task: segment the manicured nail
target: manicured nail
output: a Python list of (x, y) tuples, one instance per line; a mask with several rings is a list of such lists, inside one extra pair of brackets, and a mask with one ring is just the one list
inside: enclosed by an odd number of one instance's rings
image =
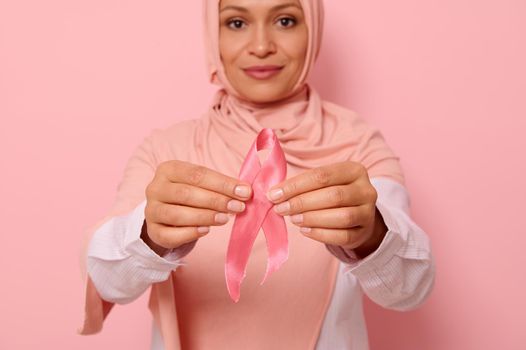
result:
[(203, 226), (201, 226), (197, 228), (198, 233), (204, 234), (209, 232), (209, 227)]
[(301, 214), (298, 214), (291, 216), (291, 221), (294, 223), (298, 224), (303, 222), (303, 215)]
[(307, 233), (311, 232), (311, 228), (307, 227), (301, 227), (300, 230), (302, 233)]
[(290, 204), (287, 200), (286, 202), (281, 203), (275, 206), (274, 205), (274, 210), (278, 213), (282, 213), (286, 212), (290, 210)]
[(249, 187), (248, 187), (244, 185), (239, 185), (235, 187), (235, 194), (241, 197), (249, 197), (250, 191)]
[(283, 190), (280, 188), (272, 190), (268, 193), (268, 196), (269, 200), (277, 200), (283, 196)]
[(243, 202), (235, 200), (230, 200), (227, 204), (228, 211), (229, 210), (237, 212), (241, 212), (244, 211), (245, 208), (245, 204)]
[(224, 223), (228, 222), (229, 218), (226, 214), (222, 213), (217, 213), (215, 216), (215, 222), (220, 224), (224, 224)]

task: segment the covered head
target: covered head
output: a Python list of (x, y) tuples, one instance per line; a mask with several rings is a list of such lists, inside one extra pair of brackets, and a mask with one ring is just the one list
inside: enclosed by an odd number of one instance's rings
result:
[[(318, 56), (320, 50), (322, 37), (324, 17), (323, 0), (272, 0), (264, 3), (251, 0), (203, 0), (204, 16), (204, 36), (209, 78), (210, 82), (222, 86), (229, 94), (247, 100), (246, 94), (233, 84), (223, 62), (220, 41), (221, 27), (225, 23), (221, 23), (220, 14), (221, 5), (227, 3), (236, 7), (264, 6), (277, 8), (288, 4), (301, 6), (303, 19), (307, 34), (305, 47), (301, 59), (302, 66), (294, 76), (294, 81), (288, 81), (284, 98), (293, 95), (301, 90)], [(279, 38), (272, 37), (268, 40), (277, 42), (274, 50), (264, 57), (258, 56), (247, 47), (242, 49), (244, 57), (236, 62), (239, 72), (248, 65), (278, 64), (285, 60), (279, 60)], [(286, 79), (291, 80), (289, 75), (283, 75), (275, 79)], [(289, 46), (282, 46), (284, 52), (288, 51)], [(282, 32), (275, 30), (276, 36), (280, 36)], [(263, 84), (254, 80), (254, 84)], [(260, 33), (251, 35), (265, 35)], [(286, 52), (282, 57), (287, 57)], [(239, 40), (235, 40), (237, 46)], [(276, 59), (271, 58), (275, 55)]]

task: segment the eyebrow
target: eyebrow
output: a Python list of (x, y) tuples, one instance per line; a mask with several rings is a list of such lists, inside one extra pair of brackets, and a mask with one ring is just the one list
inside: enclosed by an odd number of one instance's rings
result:
[[(283, 4), (275, 6), (270, 10), (272, 11), (276, 11), (289, 7), (295, 7), (301, 10), (301, 7), (294, 3), (286, 3), (288, 4)], [(237, 10), (243, 12), (250, 12), (246, 8), (239, 6), (233, 5), (230, 5), (226, 6), (222, 9), (219, 11), (222, 12), (228, 10)]]

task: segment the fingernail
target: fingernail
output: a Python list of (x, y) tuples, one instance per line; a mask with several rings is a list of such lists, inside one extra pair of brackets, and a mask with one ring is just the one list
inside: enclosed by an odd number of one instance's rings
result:
[(289, 210), (290, 210), (290, 204), (287, 200), (286, 202), (281, 203), (275, 206), (274, 205), (274, 210), (278, 213), (283, 213)]
[(235, 187), (235, 194), (241, 197), (248, 197), (250, 193), (250, 190), (248, 186), (243, 185), (239, 185)]
[(275, 189), (270, 191), (268, 194), (268, 198), (271, 200), (277, 200), (283, 196), (283, 191), (280, 187), (279, 189)]
[(226, 223), (229, 219), (227, 215), (223, 213), (217, 213), (215, 216), (215, 222), (221, 224), (222, 224)]
[(301, 227), (300, 230), (302, 233), (309, 233), (311, 230), (311, 228), (307, 227)]
[(230, 200), (227, 204), (228, 211), (229, 210), (237, 212), (241, 212), (244, 211), (245, 208), (245, 204), (243, 202), (235, 200)]
[(204, 234), (209, 232), (209, 227), (203, 226), (201, 226), (197, 228), (198, 233)]
[(301, 214), (298, 214), (291, 216), (291, 221), (294, 223), (302, 223), (303, 221), (303, 215)]

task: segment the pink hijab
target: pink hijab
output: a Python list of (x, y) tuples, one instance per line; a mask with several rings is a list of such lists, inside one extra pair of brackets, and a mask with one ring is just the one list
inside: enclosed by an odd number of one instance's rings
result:
[[(129, 212), (144, 200), (144, 189), (152, 178), (152, 170), (163, 160), (178, 159), (204, 165), (230, 176), (237, 177), (247, 151), (261, 129), (267, 127), (274, 129), (287, 159), (287, 175), (291, 177), (311, 168), (349, 160), (359, 162), (367, 168), (370, 177), (379, 176), (388, 177), (403, 184), (404, 180), (398, 159), (386, 144), (380, 132), (366, 123), (352, 111), (321, 99), (317, 92), (305, 82), (320, 50), (323, 22), (323, 0), (300, 0), (308, 27), (309, 41), (305, 66), (299, 80), (288, 98), (262, 108), (242, 99), (228, 81), (219, 57), (218, 38), (218, 18), (219, 0), (204, 0), (205, 37), (210, 81), (221, 86), (212, 100), (208, 110), (201, 118), (178, 123), (162, 132), (153, 134), (131, 159), (112, 210), (106, 217), (87, 231), (89, 235), (113, 216)], [(213, 227), (210, 233), (196, 244), (192, 252), (185, 257), (187, 264), (174, 271), (166, 281), (152, 285), (149, 305), (156, 323), (160, 329), (166, 350), (219, 348), (238, 349), (266, 349), (271, 348), (314, 349), (332, 295), (339, 261), (327, 251), (324, 245), (301, 235), (297, 227), (287, 219), (290, 253), (287, 262), (262, 285), (258, 285), (266, 269), (266, 245), (261, 231), (254, 243), (242, 288), (242, 297), (236, 305), (232, 302), (225, 287), (224, 272), (225, 255), (233, 220), (222, 226)], [(99, 331), (113, 304), (101, 299), (87, 275), (85, 322), (79, 333), (88, 335)]]
[(305, 83), (320, 51), (323, 29), (324, 9), (322, 0), (300, 0), (308, 30), (308, 47), (303, 70), (288, 99), (260, 108), (242, 98), (228, 81), (220, 57), (218, 40), (219, 24), (219, 0), (204, 0), (205, 43), (210, 82), (222, 86), (212, 101), (211, 110), (203, 116), (212, 124), (222, 140), (228, 144), (229, 149), (239, 157), (244, 157), (254, 139), (262, 128), (269, 127), (274, 129), (286, 154), (288, 162), (303, 169), (306, 169), (355, 158), (367, 167), (370, 175), (386, 176), (403, 183), (403, 175), (398, 163), (398, 158), (388, 148), (378, 130), (370, 127), (352, 111), (322, 100), (316, 90)]

